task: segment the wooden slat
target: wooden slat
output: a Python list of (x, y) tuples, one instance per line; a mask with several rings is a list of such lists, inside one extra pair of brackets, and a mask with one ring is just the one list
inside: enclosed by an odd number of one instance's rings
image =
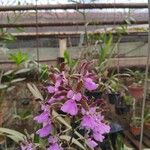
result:
[(150, 139), (149, 139), (145, 136), (143, 136), (143, 143), (146, 147), (150, 148)]
[(144, 136), (148, 137), (150, 141), (150, 131), (144, 128)]
[[(124, 131), (124, 133), (126, 137), (127, 138), (128, 138), (135, 147), (137, 150), (139, 150), (139, 141), (134, 138), (132, 134), (128, 131)], [(142, 148), (146, 148), (143, 144)]]
[(133, 148), (133, 146), (131, 142), (127, 139), (124, 139), (124, 144), (129, 147), (132, 148)]

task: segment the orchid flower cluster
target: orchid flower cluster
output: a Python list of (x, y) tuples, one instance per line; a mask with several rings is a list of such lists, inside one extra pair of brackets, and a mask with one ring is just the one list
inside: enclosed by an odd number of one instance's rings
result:
[[(78, 129), (84, 130), (86, 134), (84, 139), (89, 149), (95, 148), (98, 144), (98, 142), (103, 142), (105, 134), (109, 133), (110, 127), (105, 121), (100, 108), (96, 105), (93, 105), (95, 102), (87, 97), (85, 93), (87, 91), (91, 91), (96, 90), (99, 86), (94, 82), (98, 79), (97, 75), (90, 70), (91, 63), (86, 62), (82, 62), (76, 66), (74, 70), (72, 71), (63, 64), (61, 65), (59, 69), (52, 68), (49, 77), (50, 77), (50, 81), (47, 86), (46, 89), (47, 96), (45, 101), (40, 101), (41, 107), (41, 113), (33, 119), (43, 126), (35, 133), (39, 135), (39, 137), (47, 139), (48, 145), (46, 150), (63, 150), (64, 148), (63, 143), (60, 136), (66, 133), (60, 129), (60, 123), (57, 127), (57, 118), (58, 117), (54, 118), (52, 113), (54, 109), (60, 116), (64, 116), (64, 120), (67, 116), (71, 120), (78, 122)], [(77, 129), (73, 129), (74, 132)]]
[(20, 143), (21, 150), (36, 150), (36, 145), (33, 143), (31, 139), (25, 139), (24, 141)]

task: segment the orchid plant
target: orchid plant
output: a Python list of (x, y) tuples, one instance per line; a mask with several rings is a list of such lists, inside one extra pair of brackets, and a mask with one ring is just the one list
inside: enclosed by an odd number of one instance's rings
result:
[[(41, 128), (36, 131), (39, 137), (44, 139), (48, 142), (44, 149), (51, 150), (62, 150), (68, 148), (80, 149), (75, 146), (75, 143), (79, 143), (81, 149), (93, 149), (98, 146), (98, 143), (104, 141), (104, 135), (110, 132), (110, 127), (108, 123), (104, 118), (103, 112), (104, 112), (103, 108), (98, 104), (103, 104), (102, 100), (94, 101), (92, 99), (88, 99), (85, 94), (85, 90), (91, 91), (96, 90), (98, 87), (97, 81), (99, 80), (97, 75), (93, 72), (91, 68), (92, 64), (91, 62), (81, 61), (83, 62), (77, 63), (75, 67), (70, 69), (65, 63), (61, 64), (59, 69), (52, 67), (49, 70), (49, 80), (47, 84), (44, 88), (44, 99), (39, 101), (40, 105), (40, 112), (34, 119), (37, 123), (41, 125)], [(21, 145), (22, 150), (36, 150), (36, 146), (29, 141)], [(59, 122), (60, 117), (65, 120), (69, 125), (70, 123), (71, 128), (68, 128)], [(65, 137), (69, 137), (67, 142)], [(81, 135), (79, 138), (77, 138), (77, 135)], [(57, 115), (53, 115), (57, 112)]]

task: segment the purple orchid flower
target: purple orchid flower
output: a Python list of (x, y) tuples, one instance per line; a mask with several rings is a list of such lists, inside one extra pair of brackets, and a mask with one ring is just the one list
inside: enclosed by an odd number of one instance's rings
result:
[(61, 84), (61, 82), (63, 81), (60, 80), (56, 81), (56, 82), (54, 86), (48, 86), (47, 88), (49, 93), (53, 94), (54, 93), (60, 90), (58, 89)]
[(75, 93), (74, 91), (70, 90), (69, 90), (67, 94), (67, 98), (70, 99), (78, 101), (80, 101), (82, 97), (81, 93)]
[(51, 144), (57, 143), (58, 141), (57, 137), (51, 136), (48, 138), (48, 142)]
[(98, 89), (97, 88), (98, 86), (99, 85), (94, 82), (93, 81), (91, 78), (87, 77), (88, 78), (84, 78), (84, 85), (86, 89), (90, 91)]
[(36, 150), (36, 145), (35, 147), (34, 143), (30, 142), (26, 140), (27, 141), (23, 141), (20, 145), (20, 149), (23, 150)]
[(46, 150), (62, 150), (64, 149), (60, 146), (59, 146), (57, 142), (58, 142), (58, 139), (56, 137), (50, 136), (48, 140), (48, 141), (50, 144), (49, 148)]
[(46, 111), (44, 111), (44, 112), (34, 118), (34, 120), (38, 122), (39, 123), (48, 122), (49, 120), (49, 113)]
[(48, 104), (52, 104), (56, 102), (64, 99), (66, 97), (64, 96), (60, 96), (56, 98), (52, 97), (48, 100)]
[(81, 127), (82, 127), (88, 130), (91, 130), (93, 134), (93, 138), (97, 141), (98, 141), (102, 142), (104, 138), (104, 136), (102, 136), (106, 133), (109, 133), (110, 131), (110, 126), (104, 123), (103, 122), (104, 117), (102, 116), (100, 112), (96, 112), (96, 108), (95, 107), (91, 108), (87, 113), (85, 110), (81, 112), (84, 114), (84, 115), (81, 122)]
[[(46, 149), (49, 150), (63, 150), (63, 149), (60, 145), (58, 140), (56, 136), (52, 136), (52, 133), (55, 133), (56, 135), (60, 135), (59, 130), (54, 130), (57, 132), (52, 132), (53, 130), (52, 121), (54, 120), (55, 123), (55, 116), (53, 119), (51, 116), (52, 110), (56, 110), (55, 109), (59, 111), (60, 109), (64, 112), (72, 116), (74, 116), (79, 115), (76, 117), (80, 117), (81, 121), (81, 122), (80, 126), (86, 130), (91, 131), (86, 134), (89, 136), (87, 140), (87, 143), (90, 148), (93, 149), (98, 145), (97, 142), (98, 141), (102, 142), (104, 139), (104, 135), (105, 133), (109, 133), (110, 129), (110, 126), (104, 123), (104, 116), (100, 113), (102, 112), (97, 112), (97, 108), (95, 107), (91, 107), (95, 105), (90, 104), (90, 106), (85, 107), (88, 111), (83, 109), (82, 107), (84, 104), (89, 106), (89, 103), (86, 104), (86, 100), (80, 101), (85, 98), (84, 92), (85, 90), (92, 91), (97, 89), (99, 85), (94, 82), (97, 77), (95, 74), (91, 73), (88, 72), (88, 66), (85, 61), (85, 66), (82, 70), (82, 71), (75, 70), (75, 72), (73, 72), (73, 76), (68, 72), (67, 68), (63, 69), (66, 71), (59, 71), (52, 70), (51, 78), (53, 85), (51, 85), (47, 87), (48, 95), (48, 99), (45, 101), (41, 102), (41, 107), (42, 113), (34, 118), (38, 123), (42, 123), (43, 127), (36, 132), (41, 138), (47, 137), (48, 142), (50, 146)], [(73, 89), (76, 87), (76, 90), (71, 90), (73, 85)], [(78, 115), (79, 112), (83, 112), (82, 113)], [(55, 127), (57, 128), (57, 123)], [(90, 136), (88, 134), (89, 133), (91, 133)]]
[(98, 133), (94, 132), (93, 135), (93, 137), (96, 141), (103, 142), (103, 141), (105, 137), (101, 134), (97, 132)]
[(57, 143), (53, 143), (55, 144), (50, 145), (48, 149), (46, 150), (63, 150), (62, 146), (61, 148)]
[(33, 144), (31, 143), (27, 145), (25, 145), (21, 144), (21, 150), (35, 150), (35, 148), (33, 148)]
[(73, 116), (76, 115), (77, 115), (78, 111), (78, 109), (76, 101), (80, 101), (82, 97), (81, 93), (75, 93), (74, 91), (70, 90), (69, 90), (67, 94), (67, 98), (70, 99), (66, 101), (61, 108), (62, 111), (69, 114)]
[(38, 134), (41, 138), (42, 136), (42, 138), (47, 136), (51, 133), (52, 129), (52, 124), (49, 123), (47, 124), (42, 128), (40, 129), (35, 133)]
[(93, 140), (90, 138), (88, 140), (87, 138), (87, 143), (89, 147), (93, 149), (94, 148), (99, 144), (97, 143)]
[(78, 113), (78, 110), (76, 102), (73, 100), (68, 100), (68, 102), (67, 100), (61, 108), (62, 111), (71, 115), (74, 116)]

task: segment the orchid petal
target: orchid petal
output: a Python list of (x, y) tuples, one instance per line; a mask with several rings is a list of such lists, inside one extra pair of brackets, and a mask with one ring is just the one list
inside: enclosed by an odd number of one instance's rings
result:
[(77, 114), (78, 112), (78, 110), (76, 102), (73, 100), (68, 100), (68, 102), (67, 100), (61, 108), (62, 111), (69, 114), (73, 116)]
[(84, 81), (85, 79), (84, 85), (87, 90), (91, 91), (97, 89), (98, 85), (94, 82), (93, 81), (91, 78), (85, 78)]
[(36, 133), (41, 137), (46, 137), (47, 136), (51, 133), (52, 129), (52, 125), (50, 124), (45, 125), (43, 128), (42, 128), (37, 131)]

